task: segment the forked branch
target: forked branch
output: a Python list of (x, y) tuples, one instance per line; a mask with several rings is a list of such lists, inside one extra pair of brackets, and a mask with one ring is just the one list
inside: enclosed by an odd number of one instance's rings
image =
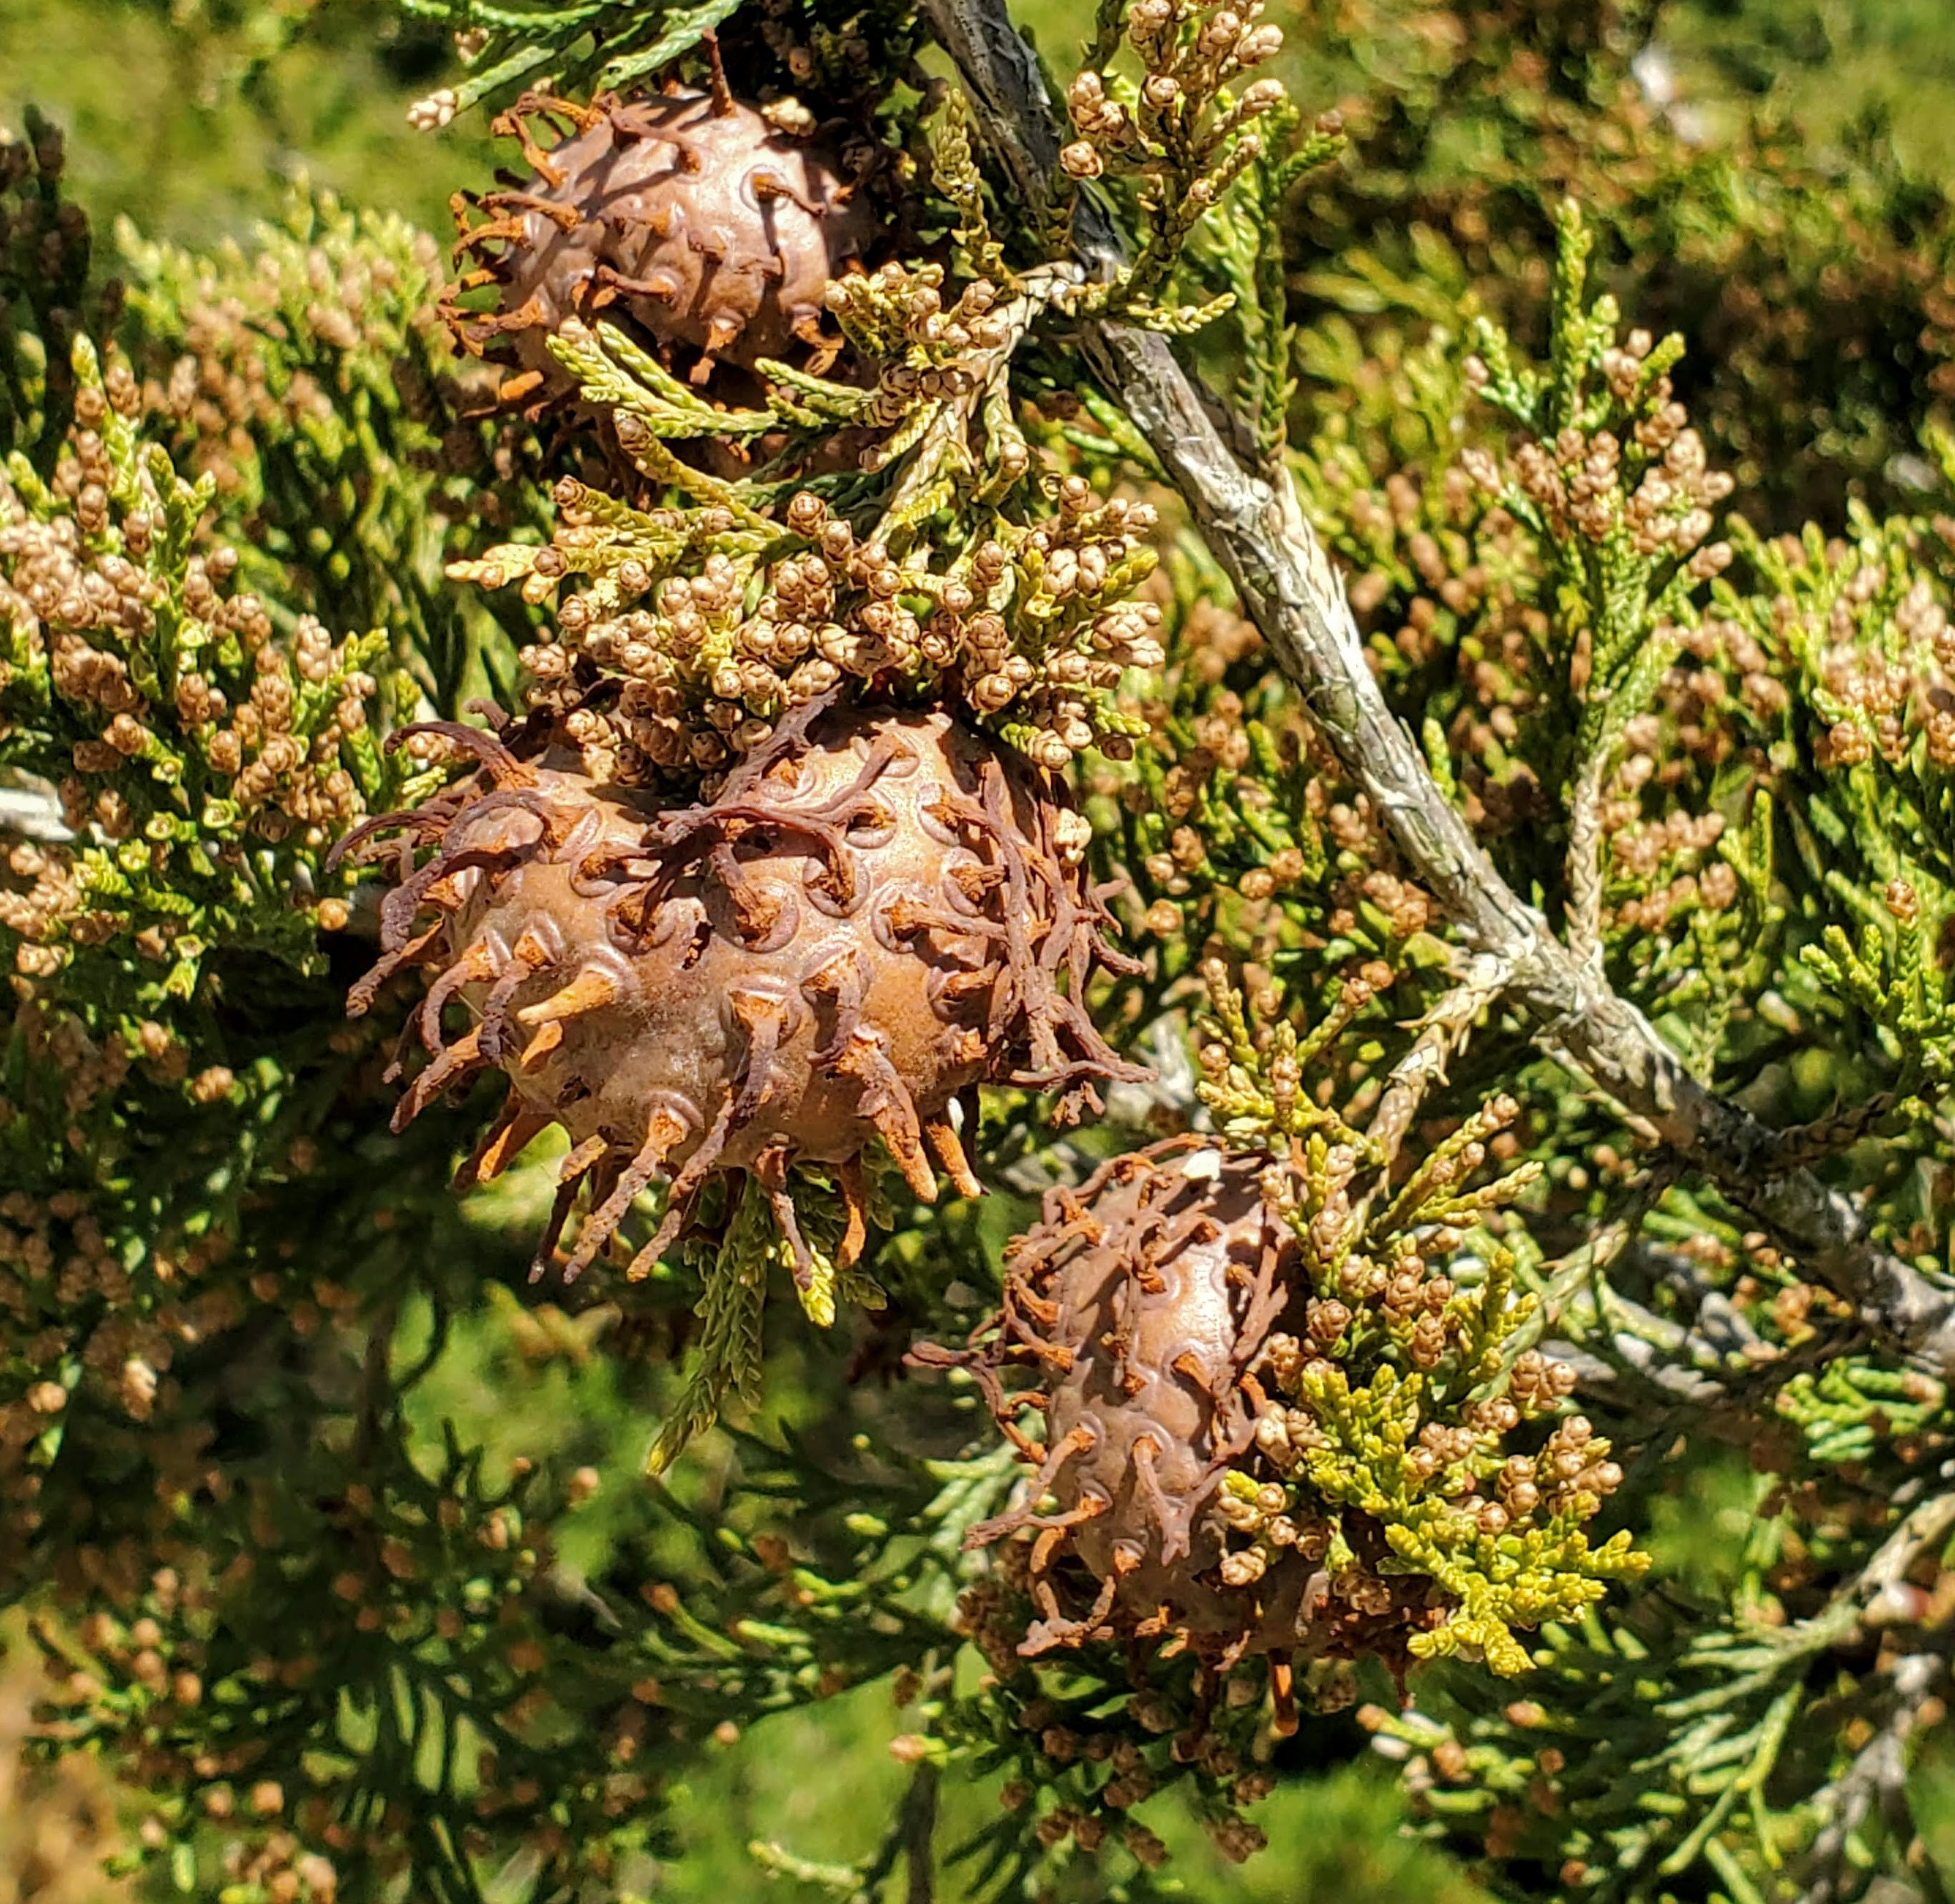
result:
[[(1087, 326), (1081, 341), (1095, 375), (1139, 426), (1343, 768), (1368, 796), (1409, 867), (1453, 918), (1470, 948), (1505, 970), (1506, 996), (1532, 1018), (1538, 1043), (1604, 1092), (1646, 1139), (1665, 1146), (1702, 1172), (1798, 1259), (1805, 1270), (1853, 1304), (1868, 1333), (1901, 1357), (1944, 1378), (1955, 1377), (1955, 1294), (1867, 1241), (1853, 1202), (1779, 1153), (1775, 1132), (1694, 1078), (1644, 1015), (1555, 936), (1544, 917), (1508, 888), (1432, 776), (1412, 735), (1390, 710), (1372, 675), (1341, 583), (1283, 470), (1245, 467), (1248, 436), (1180, 364), (1165, 337), (1113, 321)], [(932, 27), (960, 68), (987, 144), (1028, 208), (1042, 212), (1059, 151), (1059, 131), (1037, 58), (1012, 24), (1003, 0), (924, 0)], [(1104, 275), (1122, 262), (1121, 241), (1101, 208), (1083, 195), (1073, 225), (1082, 262)]]

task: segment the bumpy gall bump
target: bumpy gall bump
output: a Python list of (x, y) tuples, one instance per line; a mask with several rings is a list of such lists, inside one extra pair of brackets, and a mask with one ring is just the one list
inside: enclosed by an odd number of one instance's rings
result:
[[(631, 1267), (643, 1274), (676, 1238), (710, 1177), (737, 1170), (758, 1177), (806, 1277), (814, 1267), (797, 1222), (785, 1173), (796, 1163), (832, 1168), (850, 1208), (844, 1262), (863, 1245), (862, 1153), (879, 1138), (919, 1197), (935, 1197), (938, 1166), (964, 1194), (978, 1191), (950, 1112), (954, 1100), (985, 1081), (1055, 1088), (1066, 1116), (1092, 1100), (1094, 1078), (1136, 1075), (1099, 1037), (1083, 1000), (1096, 970), (1128, 968), (1106, 941), (1108, 916), (1079, 864), (1062, 795), (1025, 763), (942, 714), (809, 709), (789, 717), (710, 803), (660, 814), (638, 794), (593, 785), (562, 751), (519, 760), (494, 737), (461, 728), (439, 730), (483, 759), (483, 772), (418, 810), (363, 829), (356, 851), (399, 834), (398, 882), (382, 903), (383, 957), (351, 1001), (360, 1011), (389, 973), (411, 963), (433, 974), (418, 1023), (430, 1057), (400, 1104), (402, 1125), (449, 1086), (496, 1067), (513, 1087), (502, 1117), (464, 1173), (469, 1182), (492, 1177), (548, 1123), (562, 1123), (572, 1142), (540, 1265), (554, 1248), (586, 1182), (592, 1204), (563, 1268), (573, 1276), (591, 1261), (650, 1183), (670, 1185), (666, 1220)], [(473, 1022), (449, 1041), (442, 1017), (458, 1001)]]
[[(1249, 1652), (1268, 1654), (1280, 1724), (1293, 1725), (1291, 1660), (1369, 1651), (1406, 1608), (1355, 1609), (1333, 1594), (1321, 1546), (1304, 1541), (1248, 1578), (1229, 1559), (1226, 1484), (1251, 1455), (1267, 1400), (1256, 1373), (1273, 1334), (1295, 1301), (1301, 1278), (1295, 1235), (1262, 1194), (1263, 1158), (1226, 1155), (1196, 1138), (1180, 1138), (1111, 1163), (1082, 1189), (1050, 1192), (1041, 1223), (1012, 1246), (1003, 1311), (972, 1351), (921, 1348), (918, 1361), (964, 1365), (978, 1379), (1000, 1424), (1037, 1470), (1015, 1509), (973, 1530), (971, 1545), (1033, 1536), (1028, 1578), (1040, 1613), (1018, 1649), (1028, 1656), (1096, 1641), (1177, 1638), (1209, 1665), (1224, 1669)], [(1044, 1411), (1044, 1437), (1027, 1437), (1015, 1424), (1028, 1399)], [(1031, 1367), (1040, 1389), (1006, 1388), (1003, 1372)], [(1351, 1515), (1354, 1535), (1384, 1558), (1384, 1544)]]
[[(472, 266), (449, 291), (444, 309), (468, 349), (508, 359), (515, 373), (502, 386), (505, 401), (550, 397), (568, 389), (571, 379), (547, 351), (547, 341), (568, 316), (622, 323), (649, 346), (676, 347), (691, 357), (692, 380), (704, 382), (719, 359), (745, 367), (805, 345), (814, 369), (825, 370), (839, 346), (821, 326), (826, 284), (865, 257), (876, 233), (875, 216), (820, 147), (780, 130), (757, 109), (725, 96), (678, 91), (627, 102), (607, 94), (585, 105), (531, 93), (497, 121), (497, 131), (520, 138), (534, 175), (524, 184), (455, 201), (458, 225)], [(546, 147), (531, 131), (535, 122), (567, 121), (568, 136)], [(468, 295), (492, 284), (499, 288), (494, 310), (469, 308)]]

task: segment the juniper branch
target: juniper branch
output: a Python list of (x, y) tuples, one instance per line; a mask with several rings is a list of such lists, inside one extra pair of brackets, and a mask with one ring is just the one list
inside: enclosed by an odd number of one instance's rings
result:
[[(1693, 1416), (1729, 1405), (1731, 1396), (1724, 1383), (1688, 1367), (1673, 1366), (1652, 1356), (1648, 1367), (1633, 1367), (1627, 1356), (1613, 1362), (1578, 1342), (1552, 1336), (1544, 1340), (1545, 1352), (1576, 1370), (1578, 1393), (1589, 1403), (1647, 1415), (1649, 1390), (1653, 1388), (1665, 1402), (1688, 1408)], [(1747, 1415), (1741, 1418), (1737, 1439), (1744, 1443), (1755, 1434), (1755, 1427)]]
[[(1694, 1078), (1644, 1015), (1556, 938), (1544, 917), (1506, 886), (1429, 771), (1414, 738), (1391, 711), (1371, 672), (1342, 585), (1282, 469), (1257, 468), (1251, 439), (1179, 363), (1166, 338), (1112, 320), (1085, 325), (1081, 346), (1093, 373), (1128, 411), (1179, 491), (1254, 622), (1344, 769), (1365, 792), (1409, 867), (1453, 918), (1473, 949), (1498, 961), (1507, 973), (1506, 996), (1534, 1020), (1538, 1043), (1613, 1099), (1639, 1135), (1689, 1160), (1855, 1310), (1869, 1335), (1909, 1362), (1955, 1377), (1955, 1293), (1867, 1240), (1853, 1201), (1779, 1154), (1775, 1132)], [(1058, 162), (1059, 132), (1037, 58), (1011, 24), (1003, 0), (924, 0), (930, 25), (961, 71), (985, 140), (1028, 209), (1041, 216)], [(1103, 206), (1082, 191), (1072, 224), (1076, 247), (1091, 271), (1109, 277), (1125, 262), (1120, 240)]]
[[(1916, 1836), (1908, 1792), (1906, 1740), (1919, 1722), (1922, 1709), (1944, 1676), (1947, 1663), (1938, 1654), (1923, 1652), (1904, 1656), (1892, 1670), (1892, 1706), (1884, 1720), (1842, 1776), (1827, 1789), (1832, 1812), (1807, 1857), (1809, 1880), (1799, 1895), (1799, 1904), (1834, 1904), (1856, 1893), (1859, 1874), (1854, 1868), (1853, 1839), (1875, 1812), (1904, 1843)], [(1930, 1867), (1921, 1868), (1928, 1887), (1915, 1896), (1944, 1899), (1947, 1894)]]
[[(1800, 1904), (1831, 1904), (1851, 1893), (1852, 1839), (1875, 1808), (1904, 1843), (1914, 1836), (1914, 1827), (1906, 1788), (1908, 1739), (1919, 1723), (1924, 1705), (1944, 1682), (1949, 1662), (1941, 1651), (1925, 1649), (1903, 1654), (1887, 1670), (1887, 1710), (1881, 1723), (1843, 1773), (1826, 1790), (1831, 1815), (1806, 1855)], [(1955, 1496), (1941, 1494), (1925, 1501), (1909, 1513), (1854, 1580), (1834, 1595), (1831, 1606), (1805, 1628), (1830, 1644), (1840, 1638), (1843, 1622), (1861, 1625), (1889, 1589), (1900, 1584), (1922, 1554), (1938, 1549), (1955, 1522)], [(1925, 1895), (1944, 1899), (1947, 1893), (1930, 1871)]]

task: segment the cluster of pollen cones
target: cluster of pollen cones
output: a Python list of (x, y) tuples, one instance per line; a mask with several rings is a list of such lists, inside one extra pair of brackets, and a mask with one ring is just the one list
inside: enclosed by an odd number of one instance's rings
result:
[(499, 1068), (511, 1084), (505, 1109), (462, 1173), (464, 1184), (492, 1179), (549, 1124), (562, 1124), (571, 1141), (538, 1265), (550, 1262), (581, 1196), (587, 1207), (561, 1267), (571, 1278), (595, 1260), (650, 1185), (667, 1186), (664, 1220), (629, 1264), (641, 1275), (680, 1237), (714, 1175), (747, 1172), (767, 1193), (804, 1281), (815, 1270), (788, 1182), (794, 1166), (830, 1175), (847, 1204), (843, 1266), (864, 1245), (863, 1154), (880, 1142), (919, 1198), (934, 1199), (940, 1169), (961, 1193), (978, 1190), (958, 1128), (974, 1131), (971, 1093), (987, 1081), (1056, 1091), (1062, 1119), (1094, 1104), (1094, 1080), (1138, 1077), (1095, 1031), (1085, 998), (1096, 971), (1132, 968), (1107, 943), (1110, 916), (1079, 860), (1085, 829), (1056, 783), (944, 714), (811, 705), (788, 717), (710, 803), (660, 812), (640, 793), (592, 784), (567, 751), (521, 757), (496, 734), (444, 723), (433, 729), (480, 763), (473, 776), (413, 811), (377, 817), (349, 836), (344, 851), (393, 861), (395, 880), (381, 905), (382, 955), (349, 1002), (356, 1013), (404, 966), (430, 976), (412, 1027), (427, 1056), (395, 1113), (399, 1128), (448, 1088)]

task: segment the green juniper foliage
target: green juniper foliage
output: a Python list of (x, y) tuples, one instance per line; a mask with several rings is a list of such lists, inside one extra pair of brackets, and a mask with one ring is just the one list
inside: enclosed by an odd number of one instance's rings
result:
[[(121, 284), (64, 194), (58, 135), (0, 138), (0, 1594), (35, 1676), (29, 1756), (112, 1777), (103, 1883), (229, 1904), (651, 1897), (685, 1883), (687, 1858), (787, 1896), (1148, 1899), (1261, 1851), (1279, 1896), (1298, 1853), (1281, 1824), (1331, 1762), (1397, 1777), (1409, 1827), (1494, 1894), (1829, 1904), (1928, 1899), (1955, 1628), (1955, 448), (1947, 210), (1885, 159), (1802, 158), (1780, 134), (1686, 139), (1633, 90), (1642, 8), (1422, 4), (1301, 9), (1130, 0), (1044, 37), (1001, 85), (990, 1), (488, 7), (408, 0), (453, 38), (455, 61), (415, 115), (434, 130), (548, 83), (559, 99), (726, 87), (890, 206), (885, 253), (829, 288), (832, 363), (707, 366), (594, 297), (548, 340), (565, 395), (529, 419), (452, 338), (439, 248), (398, 221), (301, 189), (281, 222), (205, 256), (118, 234)], [(577, 1201), (588, 1142), (527, 1113), (554, 1087), (565, 953), (539, 939), (510, 978), (372, 983), (376, 945), (455, 949), (413, 907), (461, 916), (527, 852), (601, 974), (650, 956), (612, 890), (697, 827), (712, 839), (675, 873), (738, 894), (741, 867), (806, 850), (806, 911), (848, 917), (849, 857), (882, 850), (873, 723), (946, 713), (1051, 796), (1049, 889), (996, 890), (1010, 814), (930, 808), (947, 842), (934, 893), (870, 929), (893, 966), (951, 915), (977, 949), (945, 959), (930, 997), (981, 1052), (1031, 984), (1088, 1018), (1117, 1065), (1062, 1126), (1032, 1075), (962, 1090), (936, 1200), (886, 1119), (851, 1180), (829, 1155), (762, 1153), (706, 1187), (636, 1279), (596, 1259), (575, 1284), (526, 1274), (537, 1234), (615, 1221), (641, 1242), (668, 1213), (644, 1174)], [(886, 1817), (859, 1802), (770, 1822), (750, 1847), (724, 1836), (707, 1796), (732, 1745), (776, 1714), (867, 1726)], [(1255, 492), (1236, 516), (1130, 398), (1197, 367)], [(864, 723), (862, 779), (792, 825), (770, 805), (811, 722)], [(1331, 603), (1262, 589), (1239, 606), (1224, 567), (1255, 518), (1288, 547), (1321, 541), (1339, 578)], [(1278, 78), (1285, 32), (1340, 36), (1365, 81), (1336, 118)], [(1097, 964), (1055, 930), (1037, 958), (990, 958), (1063, 902), (1106, 905), (1126, 952)], [(497, 1087), (442, 1096), (410, 1054), (478, 1048), (513, 993)], [(1070, 1434), (1067, 1382), (1119, 1358), (1124, 1385)], [(435, 858), (442, 826), (471, 800), (513, 832)], [(610, 817), (564, 836), (538, 776)]]
[(1785, 117), (1782, 101), (1663, 97), (1678, 45), (1708, 42), (1711, 57), (1755, 61), (1782, 78), (1786, 55), (1757, 44), (1778, 23), (1626, 0), (1311, 1), (1297, 36), (1336, 52), (1354, 162), (1291, 201), (1290, 282), (1301, 303), (1328, 302), (1366, 332), (1387, 331), (1410, 316), (1438, 323), (1463, 292), (1538, 348), (1545, 338), (1557, 204), (1572, 195), (1598, 233), (1598, 268), (1633, 318), (1658, 336), (1678, 331), (1692, 343), (1679, 382), (1716, 465), (1733, 473), (1761, 527), (1794, 530), (1809, 517), (1837, 523), (1850, 496), (1882, 510), (1920, 502), (1924, 422), (1947, 420), (1955, 392), (1955, 229), (1945, 187), (1899, 162), (1875, 111), (1845, 137), (1822, 142)]
[(1582, 1529), (1622, 1477), (1580, 1416), (1557, 1427), (1536, 1456), (1509, 1456), (1501, 1436), (1572, 1389), (1572, 1373), (1549, 1366), (1532, 1345), (1541, 1299), (1516, 1289), (1516, 1260), (1500, 1217), (1541, 1175), (1532, 1160), (1487, 1182), (1472, 1184), (1492, 1140), (1518, 1119), (1519, 1106), (1500, 1097), (1476, 1109), (1399, 1179), (1403, 1135), (1415, 1113), (1434, 1043), (1416, 1041), (1385, 1081), (1370, 1128), (1359, 1130), (1313, 1097), (1321, 1065), (1366, 999), (1362, 980), (1302, 1039), (1284, 1019), (1260, 1045), (1219, 961), (1207, 968), (1214, 1040), (1203, 1049), (1201, 1097), (1230, 1138), (1304, 1158), (1293, 1191), (1278, 1206), (1299, 1242), (1315, 1300), (1306, 1302), (1307, 1338), (1272, 1343), (1269, 1367), (1277, 1393), (1302, 1405), (1263, 1417), (1256, 1447), (1285, 1478), (1267, 1494), (1251, 1471), (1232, 1471), (1224, 1483), (1229, 1522), (1262, 1562), (1280, 1519), (1327, 1510), (1331, 1553), (1343, 1541), (1338, 1509), (1355, 1509), (1381, 1526), (1394, 1559), (1380, 1573), (1435, 1580), (1450, 1602), (1441, 1621), (1408, 1641), (1415, 1659), (1469, 1654), (1503, 1676), (1526, 1672), (1530, 1658), (1513, 1629), (1574, 1617), (1613, 1578), (1635, 1578), (1647, 1564), (1624, 1530), (1593, 1552)]

